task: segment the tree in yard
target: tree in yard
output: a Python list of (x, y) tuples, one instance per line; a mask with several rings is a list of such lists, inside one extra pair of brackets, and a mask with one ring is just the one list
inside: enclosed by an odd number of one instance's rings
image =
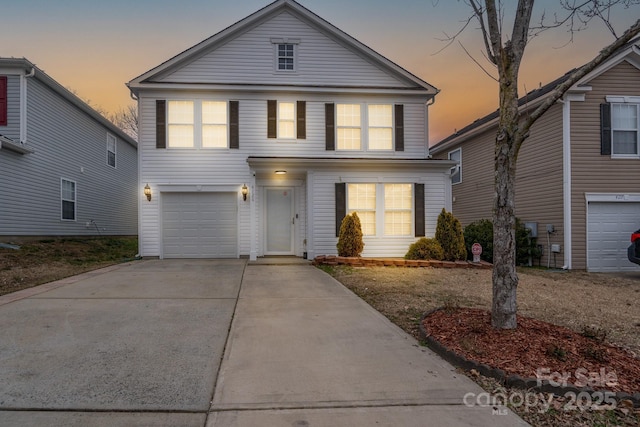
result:
[(138, 141), (138, 111), (136, 105), (130, 104), (125, 107), (120, 109), (108, 117), (111, 122), (112, 122), (124, 132), (135, 140)]
[[(518, 279), (516, 272), (515, 191), (516, 162), (520, 148), (528, 136), (531, 126), (577, 82), (609, 58), (613, 53), (640, 33), (640, 19), (618, 37), (608, 17), (613, 6), (629, 6), (640, 3), (640, 0), (558, 0), (565, 16), (555, 15), (552, 23), (546, 23), (544, 15), (537, 26), (531, 23), (534, 0), (519, 0), (509, 35), (508, 28), (503, 21), (505, 15), (502, 2), (493, 0), (465, 0), (473, 11), (466, 24), (474, 20), (478, 21), (488, 60), (496, 67), (499, 86), (499, 114), (494, 156), (495, 184), (493, 222), (494, 228), (494, 261), (493, 274), (492, 327), (502, 329), (517, 328), (517, 305), (516, 294)], [(528, 43), (532, 37), (549, 28), (567, 26), (571, 35), (585, 28), (592, 19), (601, 19), (613, 34), (615, 41), (600, 51), (596, 57), (573, 73), (552, 91), (542, 104), (525, 115), (520, 112), (518, 106), (518, 79), (521, 62)]]

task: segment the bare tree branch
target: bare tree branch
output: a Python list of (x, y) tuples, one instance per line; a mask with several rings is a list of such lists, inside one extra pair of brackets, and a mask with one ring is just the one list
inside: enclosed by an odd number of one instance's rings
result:
[(474, 11), (475, 16), (479, 21), (483, 37), (483, 41), (486, 49), (487, 56), (492, 63), (497, 64), (495, 53), (492, 47), (492, 44), (484, 22), (483, 15), (483, 10), (481, 6), (474, 0), (469, 0), (470, 4)]
[(493, 80), (497, 82), (499, 82), (498, 78), (495, 77), (480, 64), (468, 51), (461, 42), (458, 41), (458, 42), (460, 46), (465, 52), (470, 59), (486, 74)]

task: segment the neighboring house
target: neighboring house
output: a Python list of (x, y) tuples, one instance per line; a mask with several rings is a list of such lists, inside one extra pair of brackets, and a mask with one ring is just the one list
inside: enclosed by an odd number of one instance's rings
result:
[(94, 110), (26, 59), (0, 58), (0, 174), (2, 182), (0, 186), (0, 242), (8, 237), (31, 236), (131, 235), (137, 235), (137, 143)]
[[(630, 234), (640, 227), (640, 50), (637, 40), (620, 49), (607, 61), (582, 79), (569, 90), (561, 101), (552, 106), (534, 125), (518, 156), (516, 183), (516, 215), (524, 221), (537, 224), (537, 241), (544, 249), (542, 265), (594, 271), (638, 271), (638, 267), (627, 260), (626, 249), (630, 244)], [(452, 176), (453, 212), (465, 225), (475, 220), (492, 217), (494, 186), (494, 149), (497, 112), (476, 121), (430, 148), (434, 157), (459, 161), (459, 167)], [(543, 101), (549, 92), (568, 77), (569, 73), (557, 80), (528, 94), (520, 100), (521, 110), (525, 113)]]
[(336, 253), (337, 233), (344, 214), (357, 210), (363, 225), (365, 247), (363, 256), (403, 256), (418, 236), (433, 236), (438, 215), (443, 207), (450, 209), (450, 161), (428, 160), (428, 108), (438, 90), (401, 68), (292, 0), (279, 0), (129, 82), (130, 91), (139, 99), (140, 131), (140, 185), (149, 186), (151, 199), (140, 204), (140, 252), (142, 256), (177, 257), (223, 257), (289, 255), (312, 257)]

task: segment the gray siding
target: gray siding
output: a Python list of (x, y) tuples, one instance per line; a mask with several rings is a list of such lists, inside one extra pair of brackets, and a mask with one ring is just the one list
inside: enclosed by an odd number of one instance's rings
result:
[(0, 126), (0, 134), (6, 136), (15, 141), (20, 141), (20, 76), (10, 75), (7, 78), (7, 95), (8, 97), (7, 126)]
[[(343, 46), (286, 10), (225, 44), (193, 61), (179, 70), (160, 79), (162, 82), (202, 83), (267, 84), (306, 85), (367, 86), (408, 87), (410, 83), (397, 80), (361, 56)], [(299, 39), (298, 50), (298, 71), (294, 73), (275, 72), (275, 53), (271, 38), (284, 38)]]
[[(19, 155), (0, 149), (0, 168), (4, 182), (0, 189), (0, 235), (98, 235), (94, 226), (87, 227), (86, 223), (94, 220), (100, 229), (100, 233), (107, 235), (137, 235), (137, 206), (138, 202), (137, 169), (137, 153), (135, 148), (121, 139), (117, 138), (117, 168), (109, 167), (106, 160), (106, 147), (107, 129), (73, 105), (62, 98), (37, 79), (28, 78), (27, 123), (28, 146), (34, 150), (33, 154)], [(62, 177), (76, 182), (76, 221), (61, 221), (60, 182)]]
[[(544, 245), (544, 255), (540, 263), (547, 266), (547, 248), (546, 224), (553, 224), (556, 232), (550, 236), (550, 243), (563, 245), (563, 206), (562, 167), (563, 163), (562, 128), (562, 105), (556, 104), (531, 128), (530, 136), (524, 143), (518, 156), (516, 180), (516, 214), (522, 221), (538, 222), (538, 244)], [(475, 137), (436, 154), (435, 158), (446, 159), (449, 152), (462, 146), (462, 182), (452, 186), (453, 204), (453, 213), (461, 222), (463, 226), (480, 219), (491, 219), (493, 211), (494, 185), (494, 151), (496, 127), (494, 126)], [(557, 258), (558, 267), (562, 267), (563, 259), (561, 253)]]
[(640, 159), (615, 159), (600, 154), (600, 119), (599, 104), (605, 102), (606, 95), (640, 96), (640, 70), (625, 61), (590, 81), (592, 90), (586, 94), (585, 102), (571, 102), (572, 185), (572, 189), (573, 269), (586, 269), (586, 208), (585, 193), (590, 192), (615, 193), (638, 193), (638, 183), (640, 179)]

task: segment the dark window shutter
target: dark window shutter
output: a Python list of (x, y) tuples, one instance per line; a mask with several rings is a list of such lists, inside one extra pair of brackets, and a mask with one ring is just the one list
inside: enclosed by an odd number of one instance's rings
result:
[(229, 148), (232, 149), (239, 149), (239, 101), (230, 101), (229, 110), (230, 115), (229, 120), (229, 133), (230, 137)]
[(600, 104), (601, 137), (601, 155), (611, 155), (612, 150), (611, 131), (611, 105), (608, 103)]
[(404, 109), (402, 104), (397, 104), (399, 105), (395, 105), (395, 151), (404, 151)]
[(335, 151), (335, 105), (332, 103), (326, 103), (325, 106), (325, 118), (326, 134), (325, 138), (327, 151)]
[(415, 237), (425, 237), (425, 195), (424, 191), (425, 185), (421, 183), (414, 183), (415, 215)]
[(8, 98), (8, 80), (7, 76), (0, 76), (0, 126), (6, 126), (7, 124)]
[(336, 229), (336, 237), (339, 237), (340, 229), (342, 221), (346, 215), (346, 183), (335, 183), (335, 207)]
[(166, 100), (156, 100), (156, 148), (162, 149), (166, 148), (166, 109)]
[(277, 100), (267, 100), (267, 112), (268, 116), (267, 129), (267, 138), (277, 138)]
[(296, 126), (297, 132), (297, 139), (306, 139), (306, 101), (297, 101), (296, 113), (297, 115), (297, 122)]

